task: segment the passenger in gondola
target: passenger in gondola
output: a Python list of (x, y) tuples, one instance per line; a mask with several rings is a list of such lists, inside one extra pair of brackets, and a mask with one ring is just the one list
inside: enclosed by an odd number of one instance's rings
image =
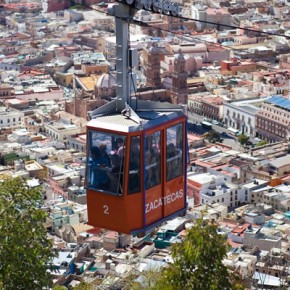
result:
[(112, 167), (111, 171), (108, 175), (108, 176), (110, 180), (110, 186), (109, 191), (116, 194), (122, 194), (123, 192), (123, 173), (124, 163), (123, 165), (124, 160), (123, 158), (119, 158), (121, 157), (117, 154), (113, 154), (112, 156), (111, 154)]
[(107, 176), (106, 169), (110, 164), (107, 158), (106, 157), (105, 159), (100, 148), (96, 146), (93, 146), (91, 150), (91, 159), (89, 162), (89, 166), (91, 171), (90, 178), (90, 184), (92, 188), (97, 189), (104, 190), (108, 189), (109, 181), (108, 174)]

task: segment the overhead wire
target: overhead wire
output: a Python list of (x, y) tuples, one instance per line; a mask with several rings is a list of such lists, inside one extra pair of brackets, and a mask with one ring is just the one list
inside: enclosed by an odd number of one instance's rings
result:
[[(245, 31), (252, 32), (256, 33), (269, 35), (274, 36), (284, 37), (290, 39), (290, 36), (288, 36), (281, 34), (273, 32), (258, 30), (250, 28), (238, 26), (227, 24), (223, 24), (215, 22), (204, 20), (197, 19), (193, 18), (190, 18), (182, 16), (175, 16), (167, 15), (173, 17), (174, 17), (187, 21), (193, 21), (201, 23), (214, 25), (220, 27), (225, 27), (233, 29), (240, 29)], [(154, 14), (154, 11), (153, 12)]]
[[(169, 33), (174, 34), (178, 36), (182, 36), (181, 32), (179, 32), (163, 28), (158, 27), (153, 25), (150, 25), (145, 22), (135, 19), (134, 20), (133, 18), (128, 21), (131, 23), (140, 26), (157, 29), (157, 30), (164, 31)], [(191, 38), (193, 40), (198, 40), (201, 42), (203, 42), (211, 44), (225, 48), (231, 50), (229, 49), (236, 50), (246, 50), (244, 49), (236, 48), (223, 45), (222, 44), (207, 40), (199, 38), (195, 36), (191, 35), (186, 35), (187, 38)], [(96, 9), (92, 9), (98, 12), (103, 13), (109, 16), (112, 16), (105, 11), (104, 11)], [(118, 17), (114, 16), (117, 18), (122, 19), (127, 21), (128, 19), (126, 18)], [(184, 32), (184, 37), (187, 32), (185, 30)]]
[[(225, 27), (233, 29), (238, 29), (250, 32), (252, 32), (260, 34), (264, 34), (274, 36), (284, 37), (288, 39), (290, 39), (290, 36), (285, 35), (273, 32), (258, 30), (250, 28), (232, 25), (228, 24), (224, 24), (211, 21), (198, 19), (194, 18), (185, 17), (181, 15), (173, 15), (165, 14), (160, 12), (156, 12), (153, 10), (147, 9), (144, 7), (143, 6), (142, 10), (145, 10), (155, 14), (161, 14), (167, 16), (173, 17), (174, 18), (178, 18), (187, 21), (193, 21), (201, 23), (214, 25), (218, 27)], [(133, 9), (137, 10), (136, 8), (132, 7), (126, 3), (122, 2), (121, 3), (128, 6)], [(107, 12), (93, 8), (93, 10), (95, 10), (103, 13), (107, 13)]]
[[(211, 44), (228, 49), (228, 50), (232, 49), (233, 50), (244, 50), (246, 49), (235, 48), (230, 46), (222, 45), (222, 44), (200, 38), (193, 35), (186, 35), (187, 33), (185, 30), (184, 33), (183, 33), (167, 29), (158, 27), (153, 25), (150, 25), (142, 21), (137, 20), (133, 19), (132, 21), (131, 19), (131, 23), (141, 26), (145, 27), (152, 28), (162, 31), (177, 35), (178, 36), (185, 36), (193, 40), (198, 40), (201, 42), (203, 42)], [(187, 41), (189, 41), (188, 39)]]
[[(231, 46), (227, 46), (220, 43), (217, 43), (213, 41), (206, 40), (193, 35), (187, 35), (189, 31), (184, 31), (184, 33), (171, 30), (163, 28), (158, 27), (153, 25), (149, 25), (148, 23), (132, 18), (130, 20), (129, 18), (130, 23), (141, 26), (151, 28), (157, 29), (161, 31), (167, 32), (178, 36), (182, 36), (182, 35), (193, 40), (198, 40), (201, 42), (207, 43), (224, 48), (228, 50), (241, 51), (247, 50), (249, 48), (238, 48)], [(249, 29), (241, 27), (235, 26), (230, 26), (233, 28), (244, 30), (257, 32), (261, 34), (271, 35), (282, 36), (280, 37), (290, 38), (290, 35), (289, 37), (281, 34), (273, 34), (273, 33), (256, 30)], [(185, 17), (166, 15), (167, 14), (162, 14), (162, 15), (188, 20), (192, 20), (196, 21), (194, 19)], [(94, 8), (92, 9), (96, 11), (107, 15), (112, 16), (105, 11), (101, 10), (100, 10)], [(201, 21), (212, 24), (219, 25), (218, 23), (213, 22)], [(120, 18), (124, 20), (128, 20), (127, 18), (118, 17), (116, 18)], [(161, 14), (153, 11), (147, 10), (148, 11), (159, 14)], [(219, 26), (223, 26), (225, 25), (221, 25)]]

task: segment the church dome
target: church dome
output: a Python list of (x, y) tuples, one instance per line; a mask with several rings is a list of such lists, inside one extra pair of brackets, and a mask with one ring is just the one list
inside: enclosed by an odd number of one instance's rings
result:
[(114, 76), (112, 74), (108, 73), (103, 73), (98, 79), (96, 82), (96, 87), (99, 88), (111, 88), (116, 87), (116, 80)]

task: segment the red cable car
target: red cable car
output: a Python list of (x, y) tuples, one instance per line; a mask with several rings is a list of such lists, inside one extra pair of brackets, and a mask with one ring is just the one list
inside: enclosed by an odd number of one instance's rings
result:
[[(117, 50), (117, 59), (122, 60), (117, 66), (125, 73), (117, 75), (117, 98), (109, 103), (97, 109), (91, 113), (91, 118), (87, 126), (87, 171), (86, 175), (88, 216), (88, 223), (94, 226), (129, 234), (147, 233), (153, 228), (166, 220), (178, 215), (184, 214), (186, 210), (186, 117), (181, 106), (168, 103), (155, 102), (132, 99), (127, 102), (123, 96), (129, 96), (128, 90), (129, 86), (125, 77), (129, 71), (123, 63), (127, 63), (128, 39), (126, 25), (129, 24), (118, 16), (116, 20)], [(118, 4), (113, 15), (125, 15), (130, 12), (124, 5)], [(117, 47), (121, 47), (119, 53)]]
[(186, 209), (185, 183), (186, 171), (186, 118), (181, 108), (163, 102), (163, 106), (173, 107), (177, 111), (157, 112), (151, 108), (153, 102), (139, 101), (138, 107), (143, 107), (143, 110), (139, 109), (137, 113), (141, 121), (140, 124), (122, 112), (125, 108), (125, 104), (120, 101), (118, 105), (123, 105), (115, 114), (105, 114), (90, 121), (87, 126), (88, 146), (87, 187), (87, 199), (89, 224), (100, 227), (124, 233), (131, 233), (146, 232), (151, 228), (175, 215), (183, 214)]

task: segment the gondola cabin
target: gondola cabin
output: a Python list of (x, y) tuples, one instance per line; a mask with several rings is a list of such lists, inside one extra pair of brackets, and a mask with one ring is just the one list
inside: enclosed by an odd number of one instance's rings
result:
[(148, 107), (152, 102), (144, 101), (135, 107), (143, 107), (144, 110), (128, 113), (124, 104), (116, 113), (108, 113), (100, 114), (89, 122), (87, 126), (87, 171), (86, 175), (87, 187), (88, 223), (94, 226), (129, 234), (145, 233), (162, 222), (185, 212), (186, 208), (186, 118), (182, 110), (178, 106), (168, 105), (174, 107), (172, 111), (154, 111)]

